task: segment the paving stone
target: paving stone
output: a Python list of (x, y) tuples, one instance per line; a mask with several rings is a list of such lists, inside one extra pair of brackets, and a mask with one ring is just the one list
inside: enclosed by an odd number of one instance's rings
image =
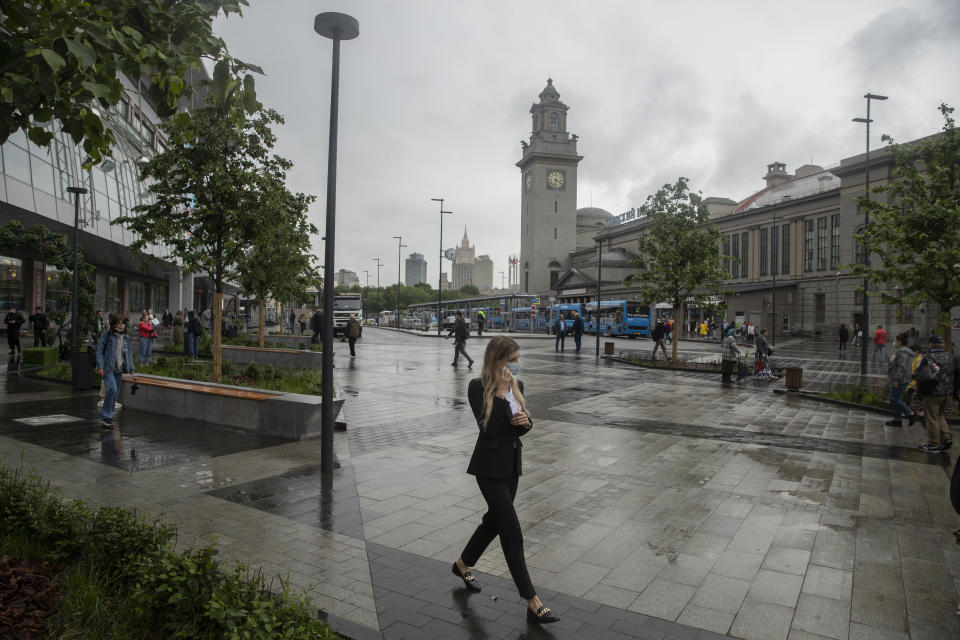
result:
[(857, 588), (854, 587), (852, 597), (851, 620), (860, 623), (894, 631), (907, 631), (907, 614), (905, 597), (901, 594)]
[(640, 594), (636, 600), (628, 607), (629, 610), (668, 620), (676, 620), (696, 591), (694, 587), (657, 578), (652, 581)]
[(844, 640), (849, 635), (850, 613), (850, 603), (814, 595), (801, 593), (792, 624), (792, 628), (838, 640)]
[(839, 600), (850, 601), (853, 584), (853, 572), (810, 564), (803, 579), (802, 592)]
[(753, 580), (747, 598), (758, 602), (769, 603), (791, 608), (796, 606), (804, 579), (800, 576), (761, 569)]
[(704, 580), (691, 600), (692, 604), (709, 609), (713, 609), (733, 614), (738, 611), (752, 583), (745, 581), (714, 574), (710, 574)]
[(747, 599), (737, 614), (730, 630), (731, 635), (748, 640), (785, 640), (788, 636), (795, 609), (774, 604)]

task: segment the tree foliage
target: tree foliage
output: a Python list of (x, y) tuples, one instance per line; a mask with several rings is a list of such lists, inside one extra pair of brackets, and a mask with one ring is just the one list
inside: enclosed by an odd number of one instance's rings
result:
[(309, 204), (316, 198), (301, 193), (293, 194), (288, 190), (279, 175), (272, 180), (265, 180), (261, 196), (259, 211), (253, 212), (260, 219), (259, 232), (252, 242), (238, 271), (238, 282), (258, 299), (260, 341), (261, 347), (264, 341), (263, 300), (270, 297), (276, 300), (302, 300), (307, 298), (307, 287), (322, 285), (322, 279), (316, 268), (311, 246), (311, 234), (317, 234), (317, 229), (306, 219)]
[(889, 194), (888, 202), (863, 198), (856, 199), (860, 209), (870, 211), (870, 223), (856, 239), (880, 261), (880, 266), (847, 265), (854, 273), (866, 276), (872, 281), (886, 284), (880, 295), (885, 302), (916, 306), (933, 300), (939, 307), (939, 325), (950, 345), (950, 309), (960, 305), (960, 136), (952, 116), (953, 108), (941, 103), (939, 109), (944, 119), (943, 132), (916, 144), (898, 145), (886, 135), (895, 163), (892, 184), (873, 187), (872, 192)]
[(227, 61), (235, 73), (245, 70), (262, 72), (257, 68), (229, 57), (223, 40), (213, 34), (212, 21), (219, 14), (239, 13), (248, 0), (183, 0), (176, 2), (145, 2), (141, 0), (42, 0), (28, 3), (21, 0), (0, 0), (0, 74), (0, 143), (22, 128), (36, 145), (47, 146), (53, 136), (45, 124), (55, 120), (86, 152), (94, 163), (111, 154), (113, 135), (92, 107), (108, 108), (119, 103), (123, 89), (120, 73), (137, 82), (143, 75), (150, 78), (149, 96), (162, 118), (175, 113), (179, 99), (187, 96), (192, 88), (183, 81), (189, 70), (200, 70), (203, 59)]
[(249, 94), (240, 81), (227, 78), (220, 86), (215, 71), (213, 87), (204, 107), (195, 111), (178, 113), (172, 120), (161, 125), (168, 138), (168, 148), (150, 160), (140, 171), (140, 179), (149, 185), (152, 202), (134, 207), (132, 214), (113, 221), (135, 232), (137, 239), (130, 247), (136, 252), (153, 243), (187, 271), (210, 274), (215, 290), (213, 349), (215, 373), (219, 376), (221, 302), (224, 281), (239, 279), (249, 249), (262, 234), (261, 214), (274, 200), (277, 180), (281, 180), (290, 162), (272, 154), (275, 138), (270, 126), (283, 120), (275, 111), (262, 109), (249, 116)]
[[(666, 184), (654, 194), (648, 197), (640, 212), (648, 221), (644, 234), (638, 241), (638, 256), (636, 262), (639, 272), (626, 279), (625, 284), (639, 286), (644, 300), (651, 302), (666, 301), (673, 305), (674, 321), (680, 321), (682, 303), (690, 298), (700, 306), (707, 304), (711, 296), (721, 293), (721, 281), (729, 276), (723, 265), (724, 257), (720, 250), (721, 234), (710, 220), (709, 212), (701, 196), (689, 190), (687, 178), (681, 177), (673, 184)], [(677, 357), (679, 333), (674, 332), (673, 357)]]
[[(64, 234), (52, 232), (43, 225), (37, 224), (26, 230), (19, 221), (14, 220), (0, 227), (0, 254), (24, 253), (41, 260), (65, 274), (72, 285), (73, 259), (73, 244)], [(93, 328), (94, 302), (95, 292), (94, 269), (84, 258), (82, 248), (80, 248), (78, 258), (78, 285), (79, 289), (77, 330), (80, 338), (87, 335)], [(71, 292), (68, 288), (57, 299), (58, 309), (49, 313), (52, 321), (61, 327), (72, 306)], [(32, 310), (30, 303), (24, 305), (28, 315)]]

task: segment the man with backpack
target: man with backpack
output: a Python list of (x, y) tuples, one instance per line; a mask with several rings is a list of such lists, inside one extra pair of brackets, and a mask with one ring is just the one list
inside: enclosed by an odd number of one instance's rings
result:
[(657, 320), (655, 325), (651, 333), (651, 338), (654, 342), (654, 345), (651, 359), (656, 360), (657, 349), (660, 349), (663, 353), (665, 359), (670, 361), (670, 356), (667, 354), (664, 342), (665, 332), (666, 334), (663, 318)]
[(945, 344), (942, 336), (935, 334), (929, 337), (930, 348), (914, 374), (923, 403), (925, 420), (928, 433), (928, 443), (918, 448), (929, 453), (944, 453), (952, 446), (952, 436), (945, 415), (951, 395), (956, 397), (960, 383), (960, 365), (953, 354), (945, 350)]
[(454, 325), (446, 338), (455, 337), (455, 349), (454, 360), (451, 366), (457, 366), (461, 352), (468, 362), (468, 368), (473, 366), (473, 359), (469, 356), (465, 350), (465, 345), (466, 341), (469, 337), (469, 330), (464, 322), (462, 312), (457, 311)]

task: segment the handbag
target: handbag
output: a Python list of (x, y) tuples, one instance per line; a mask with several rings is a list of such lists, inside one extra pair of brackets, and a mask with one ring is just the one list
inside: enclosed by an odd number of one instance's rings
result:
[(935, 363), (924, 357), (921, 360), (913, 374), (913, 378), (916, 382), (917, 391), (922, 395), (929, 395), (936, 387), (939, 381), (939, 368)]

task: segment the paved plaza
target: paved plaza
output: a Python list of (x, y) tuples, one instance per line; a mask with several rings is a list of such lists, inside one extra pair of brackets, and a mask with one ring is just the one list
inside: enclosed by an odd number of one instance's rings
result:
[[(815, 402), (773, 392), (783, 384), (722, 386), (718, 374), (661, 371), (595, 359), (593, 340), (585, 340), (583, 353), (555, 353), (552, 339), (521, 338), (521, 375), (536, 426), (524, 439), (524, 471), (516, 501), (533, 585), (563, 620), (543, 628), (528, 624), (499, 547), (492, 544), (475, 571), (484, 591), (468, 593), (449, 570), (486, 508), (473, 477), (464, 473), (478, 430), (466, 402), (467, 385), (479, 372), (486, 337), (470, 339), (467, 349), (478, 365), (451, 367), (453, 341), (367, 327), (353, 357), (337, 342), (336, 382), (349, 430), (334, 435), (339, 470), (321, 474), (319, 441), (291, 442), (198, 422), (121, 410), (113, 430), (100, 429), (95, 393), (73, 394), (67, 386), (14, 375), (0, 376), (0, 460), (34, 466), (66, 495), (106, 504), (136, 505), (182, 523), (179, 546), (215, 543), (223, 560), (235, 559), (305, 590), (336, 629), (356, 640), (371, 638), (589, 638), (815, 640), (957, 639), (960, 635), (960, 549), (951, 533), (960, 522), (948, 499), (949, 474), (958, 455), (929, 455), (915, 449), (926, 437), (921, 427), (885, 428), (887, 415)], [(821, 388), (843, 382), (860, 371), (856, 353), (841, 361), (831, 344), (784, 340), (774, 354), (782, 366), (803, 366), (805, 388)], [(615, 340), (617, 352), (650, 348), (650, 341)], [(718, 344), (682, 343), (684, 351), (719, 352)], [(870, 381), (882, 381), (884, 371), (872, 367)]]

